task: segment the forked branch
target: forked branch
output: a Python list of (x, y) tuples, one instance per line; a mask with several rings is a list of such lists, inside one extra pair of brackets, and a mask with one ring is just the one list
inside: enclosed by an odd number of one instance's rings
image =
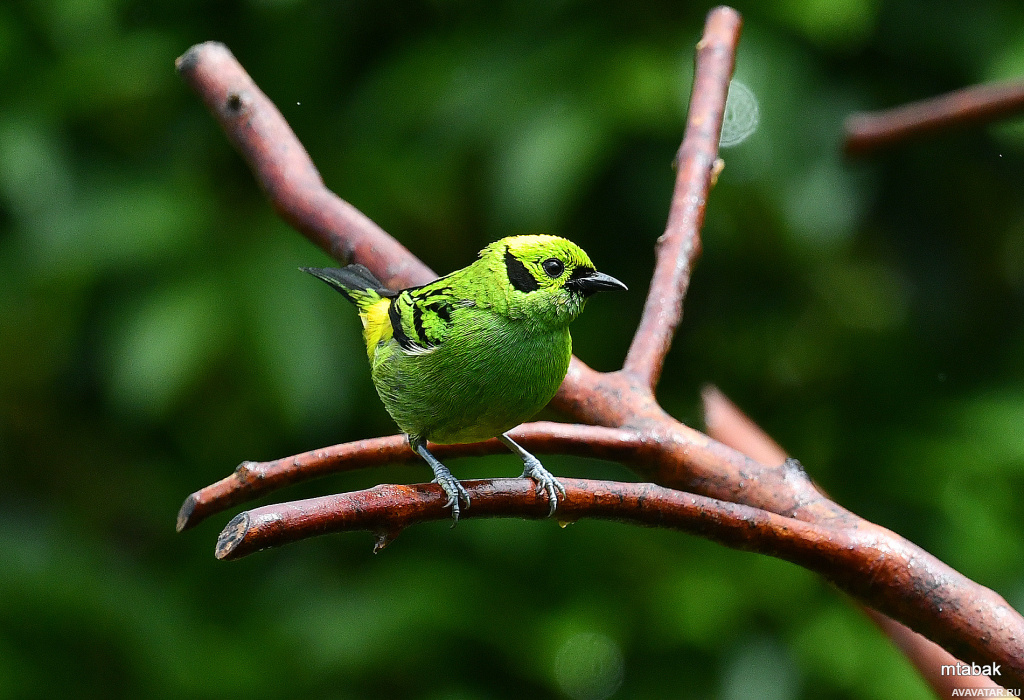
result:
[[(867, 604), (898, 619), (966, 661), (1002, 664), (1010, 686), (1024, 686), (1024, 619), (998, 595), (968, 579), (906, 540), (847, 511), (819, 492), (798, 463), (763, 464), (671, 418), (652, 395), (681, 312), (682, 300), (699, 247), (699, 233), (717, 152), (717, 140), (740, 29), (739, 14), (725, 7), (711, 11), (698, 49), (694, 87), (668, 224), (659, 242), (657, 267), (641, 321), (623, 370), (600, 374), (574, 358), (552, 406), (579, 424), (534, 423), (517, 428), (517, 437), (538, 452), (582, 454), (624, 463), (660, 486), (564, 480), (570, 494), (556, 518), (602, 517), (684, 529), (742, 548), (788, 558), (823, 574)], [(393, 289), (429, 281), (434, 273), (358, 211), (325, 188), (308, 156), (281, 116), (223, 45), (196, 45), (178, 61), (179, 72), (202, 97), (247, 160), (282, 217), (341, 262), (361, 262)], [(221, 536), (218, 553), (237, 557), (255, 549), (337, 529), (371, 529), (386, 539), (410, 523), (442, 517), (444, 497), (436, 486), (380, 486), (369, 491), (264, 507), (236, 517)], [(399, 435), (338, 446), (264, 464), (244, 463), (233, 475), (190, 496), (178, 517), (181, 530), (211, 514), (287, 483), (341, 469), (412, 459)], [(467, 483), (474, 501), (466, 516), (539, 516), (545, 510), (526, 479)], [(438, 455), (490, 453), (495, 443), (439, 448)]]

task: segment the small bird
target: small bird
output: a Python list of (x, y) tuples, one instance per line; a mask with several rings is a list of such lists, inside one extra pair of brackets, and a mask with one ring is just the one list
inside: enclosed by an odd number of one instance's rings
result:
[(426, 447), (427, 440), (441, 444), (471, 443), (496, 437), (524, 461), (523, 475), (537, 482), (537, 494), (547, 494), (552, 515), (565, 488), (540, 462), (508, 436), (507, 431), (532, 417), (552, 399), (566, 374), (573, 350), (568, 325), (581, 312), (588, 297), (599, 290), (628, 289), (621, 281), (597, 271), (587, 254), (570, 240), (550, 235), (523, 235), (503, 238), (484, 248), (474, 263), (427, 284), (398, 291), (387, 289), (365, 266), (354, 264), (341, 268), (300, 268), (329, 284), (357, 306), (375, 387), (389, 414), (407, 436), (410, 447), (429, 464), (452, 509), (453, 525), (458, 521), (461, 502), (467, 509), (471, 501), (465, 488)]

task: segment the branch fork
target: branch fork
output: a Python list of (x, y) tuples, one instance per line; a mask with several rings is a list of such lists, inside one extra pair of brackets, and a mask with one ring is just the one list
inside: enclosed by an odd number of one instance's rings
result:
[[(968, 579), (907, 540), (842, 508), (817, 489), (799, 463), (764, 448), (771, 441), (712, 388), (704, 394), (710, 436), (676, 421), (660, 407), (653, 395), (682, 312), (682, 303), (699, 250), (707, 196), (720, 169), (717, 146), (741, 25), (739, 13), (721, 6), (710, 12), (697, 50), (695, 77), (685, 135), (678, 153), (676, 181), (665, 232), (658, 240), (655, 270), (643, 314), (621, 370), (602, 374), (575, 358), (552, 405), (576, 423), (535, 422), (517, 427), (510, 436), (533, 453), (589, 456), (624, 463), (653, 483), (636, 484), (562, 478), (567, 491), (554, 516), (563, 521), (594, 517), (688, 531), (733, 547), (778, 556), (820, 573), (878, 613), (873, 614), (932, 682), (925, 667), (937, 659), (1002, 665), (1001, 683), (1013, 688), (1024, 687), (1024, 619), (996, 593)], [(437, 275), (359, 211), (326, 188), (308, 155), (282, 116), (223, 45), (211, 42), (192, 47), (176, 64), (180, 75), (201, 97), (250, 166), (281, 217), (342, 263), (361, 262), (391, 289), (423, 284)], [(433, 484), (376, 486), (372, 489), (256, 508), (234, 517), (218, 539), (216, 556), (227, 559), (327, 532), (364, 530), (376, 533), (378, 550), (408, 525), (448, 517), (441, 488)], [(178, 515), (177, 530), (188, 529), (207, 517), (288, 484), (337, 471), (416, 460), (402, 435), (337, 445), (265, 463), (244, 462), (229, 476), (188, 496)], [(464, 481), (474, 504), (463, 517), (544, 517), (549, 507), (527, 478)], [(497, 439), (470, 445), (431, 445), (439, 459), (505, 451)], [(918, 645), (902, 645), (900, 633)]]

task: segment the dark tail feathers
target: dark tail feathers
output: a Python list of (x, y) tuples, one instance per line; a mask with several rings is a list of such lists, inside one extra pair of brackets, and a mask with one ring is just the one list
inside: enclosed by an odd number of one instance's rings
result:
[(394, 292), (386, 288), (367, 268), (360, 264), (352, 264), (342, 268), (301, 268), (299, 269), (324, 281), (337, 290), (351, 302), (356, 303), (356, 300), (352, 294), (353, 291), (360, 292), (370, 290), (382, 297), (389, 297), (394, 296)]

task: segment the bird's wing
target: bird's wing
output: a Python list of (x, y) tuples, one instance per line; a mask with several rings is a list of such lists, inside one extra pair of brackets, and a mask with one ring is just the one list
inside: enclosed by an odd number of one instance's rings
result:
[(473, 305), (473, 301), (462, 298), (451, 286), (448, 276), (423, 286), (405, 290), (391, 300), (388, 313), (395, 340), (405, 353), (417, 355), (431, 352), (442, 345), (452, 326), (454, 309)]

